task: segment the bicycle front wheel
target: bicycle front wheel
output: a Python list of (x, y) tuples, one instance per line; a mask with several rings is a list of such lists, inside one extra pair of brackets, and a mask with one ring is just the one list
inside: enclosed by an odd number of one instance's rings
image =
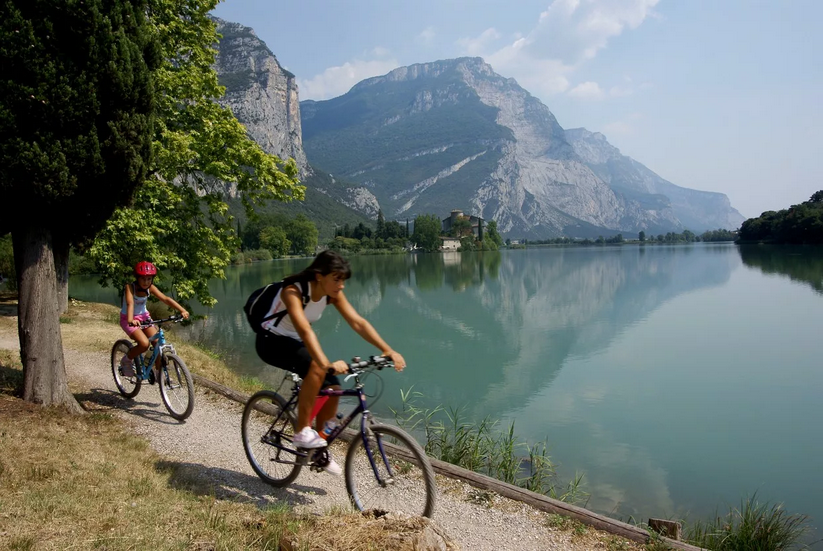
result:
[(425, 453), (413, 438), (399, 428), (387, 425), (374, 424), (369, 427), (366, 439), (358, 435), (352, 440), (347, 453), (345, 468), (346, 487), (354, 506), (361, 511), (370, 509), (431, 517), (435, 508), (436, 490), (433, 469)]
[[(124, 375), (120, 363), (122, 359), (126, 355), (133, 345), (130, 340), (122, 339), (115, 342), (111, 352), (111, 367), (114, 380), (120, 394), (126, 398), (132, 398), (137, 395), (141, 387), (141, 382), (135, 374), (128, 376)], [(139, 369), (139, 366), (135, 366), (133, 371)]]
[(295, 431), (296, 419), (292, 410), (284, 410), (287, 406), (287, 401), (275, 392), (264, 390), (256, 393), (250, 398), (244, 409), (241, 428), (244, 450), (248, 460), (256, 474), (265, 482), (275, 487), (283, 487), (291, 483), (298, 475), (305, 460), (298, 453), (292, 441)]
[(178, 420), (184, 420), (189, 417), (193, 410), (194, 404), (194, 387), (191, 375), (183, 360), (174, 354), (166, 354), (165, 359), (162, 363), (162, 371), (159, 378), (159, 386), (162, 399), (171, 416)]

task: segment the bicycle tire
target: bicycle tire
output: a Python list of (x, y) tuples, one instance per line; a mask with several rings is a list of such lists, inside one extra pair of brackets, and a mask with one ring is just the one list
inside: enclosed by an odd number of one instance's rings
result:
[(162, 400), (171, 416), (180, 421), (187, 419), (192, 413), (194, 406), (194, 387), (192, 377), (187, 367), (181, 358), (174, 354), (165, 354), (162, 363), (162, 371), (158, 381)]
[[(121, 371), (120, 363), (121, 359), (133, 346), (132, 342), (126, 339), (120, 339), (114, 343), (111, 353), (111, 365), (112, 373), (116, 387), (122, 396), (129, 399), (134, 398), (139, 392), (141, 388), (142, 382), (135, 374), (130, 377), (124, 376)], [(136, 364), (134, 370), (140, 368)]]
[[(296, 419), (293, 410), (285, 410), (284, 415), (279, 415), (287, 405), (287, 401), (274, 391), (263, 390), (256, 393), (246, 403), (243, 413), (241, 428), (244, 451), (251, 466), (257, 475), (267, 484), (277, 487), (288, 486), (299, 474), (306, 460), (295, 455), (296, 448), (291, 442), (296, 428)], [(282, 450), (270, 442), (275, 442), (293, 451), (291, 452)]]
[[(345, 461), (345, 483), (352, 503), (359, 511), (376, 510), (432, 517), (435, 508), (436, 490), (433, 469), (425, 453), (416, 441), (404, 431), (394, 426), (375, 424), (369, 427), (366, 442), (359, 434), (351, 441)], [(385, 483), (380, 485), (366, 451), (367, 446)], [(391, 477), (380, 450), (381, 446), (391, 470)]]

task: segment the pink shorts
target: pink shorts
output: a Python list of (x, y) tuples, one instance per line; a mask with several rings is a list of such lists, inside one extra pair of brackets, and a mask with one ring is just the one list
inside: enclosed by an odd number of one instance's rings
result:
[[(134, 331), (141, 328), (138, 326), (129, 326), (128, 324), (127, 315), (120, 313), (120, 322), (121, 328), (125, 331), (128, 336), (131, 336)], [(150, 315), (147, 311), (146, 313), (133, 316), (134, 320), (142, 322), (148, 321), (152, 320)]]

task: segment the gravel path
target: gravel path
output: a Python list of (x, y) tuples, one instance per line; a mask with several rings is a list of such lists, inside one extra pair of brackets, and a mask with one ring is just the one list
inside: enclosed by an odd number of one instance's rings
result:
[[(108, 408), (149, 440), (153, 448), (169, 460), (183, 465), (186, 475), (211, 485), (216, 496), (225, 499), (250, 499), (262, 505), (285, 500), (297, 511), (323, 513), (350, 507), (343, 478), (303, 469), (295, 482), (288, 488), (273, 488), (261, 482), (252, 470), (244, 454), (240, 436), (241, 405), (196, 386), (195, 409), (190, 418), (182, 423), (174, 420), (163, 406), (157, 386), (144, 385), (136, 399), (126, 400), (119, 395), (112, 379), (108, 354), (65, 349), (65, 358), (71, 386), (78, 399), (94, 407)], [(585, 536), (548, 527), (545, 514), (518, 502), (492, 494), (489, 505), (470, 502), (477, 491), (463, 483), (437, 475), (438, 499), (434, 520), (463, 550), (529, 550), (640, 549), (635, 545), (620, 539), (617, 548), (609, 545), (614, 536), (589, 529)], [(20, 349), (16, 333), (0, 327), (0, 349)], [(341, 465), (346, 451), (342, 446), (332, 448)]]

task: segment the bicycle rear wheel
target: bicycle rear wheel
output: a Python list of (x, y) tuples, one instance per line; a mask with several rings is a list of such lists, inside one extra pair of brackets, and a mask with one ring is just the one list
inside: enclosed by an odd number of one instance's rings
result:
[(189, 417), (193, 410), (194, 404), (194, 388), (191, 375), (183, 360), (174, 354), (165, 354), (159, 381), (160, 393), (165, 406), (174, 419), (182, 421)]
[[(133, 346), (130, 340), (122, 339), (115, 342), (111, 352), (111, 367), (114, 380), (120, 394), (126, 398), (132, 398), (137, 395), (141, 387), (141, 382), (136, 375), (126, 376), (122, 373), (122, 369), (120, 365), (121, 360)], [(135, 365), (134, 372), (140, 367)]]
[(263, 390), (256, 393), (250, 398), (244, 409), (241, 428), (244, 450), (248, 460), (256, 474), (265, 482), (273, 486), (282, 487), (291, 483), (299, 474), (305, 459), (297, 455), (297, 449), (292, 443), (296, 422), (293, 410), (284, 410), (288, 404), (281, 396), (272, 391)]
[(358, 435), (351, 442), (345, 462), (345, 478), (347, 490), (354, 505), (360, 512), (371, 509), (431, 517), (434, 511), (436, 496), (434, 472), (428, 459), (422, 449), (412, 437), (397, 427), (375, 424), (368, 429), (366, 441)]

